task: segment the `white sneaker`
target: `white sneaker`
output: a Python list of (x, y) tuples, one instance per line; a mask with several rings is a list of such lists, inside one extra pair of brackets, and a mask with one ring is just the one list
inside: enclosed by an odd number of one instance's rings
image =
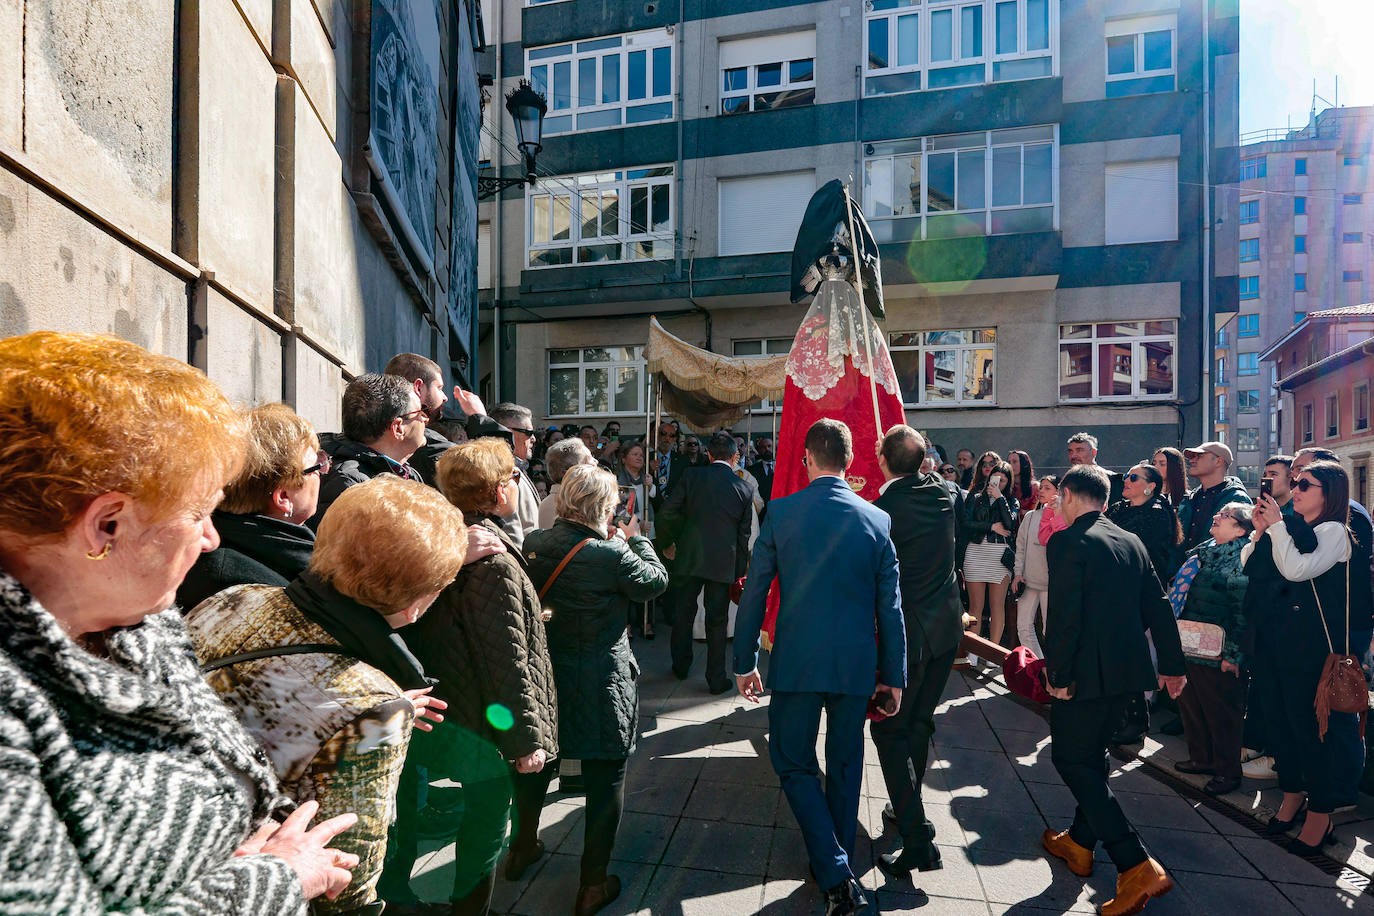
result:
[(1276, 780), (1278, 775), (1274, 768), (1274, 758), (1270, 756), (1262, 756), (1242, 763), (1242, 772), (1244, 777), (1259, 780)]
[(967, 653), (967, 660), (971, 668), (976, 671), (982, 669), (984, 662), (980, 657), (973, 653)]

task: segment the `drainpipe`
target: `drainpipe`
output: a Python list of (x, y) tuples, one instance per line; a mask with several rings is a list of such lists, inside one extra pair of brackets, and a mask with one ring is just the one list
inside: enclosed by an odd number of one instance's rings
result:
[(1211, 250), (1213, 238), (1213, 229), (1211, 200), (1212, 186), (1210, 178), (1211, 122), (1211, 85), (1210, 20), (1211, 0), (1202, 0), (1203, 95), (1203, 195), (1202, 274), (1202, 319), (1206, 345), (1202, 348), (1205, 355), (1202, 368), (1202, 435), (1204, 440), (1210, 440), (1214, 433), (1211, 421), (1213, 394), (1212, 369), (1215, 351), (1215, 331), (1212, 313), (1211, 288)]
[[(499, 191), (493, 198), (493, 210), (489, 243), (492, 247), (489, 253), (492, 260), (493, 298), (493, 323), (492, 394), (495, 402), (501, 402), (502, 339), (501, 306), (504, 285), (503, 264), (504, 239), (502, 233), (502, 196)], [(493, 147), (492, 152), (492, 165), (497, 175), (501, 173), (503, 150), (504, 109), (503, 104), (503, 42), (505, 14), (505, 2), (498, 0), (495, 4), (495, 54), (494, 97), (489, 104), (495, 106), (495, 115), (492, 122)], [(480, 387), (480, 379), (473, 379), (474, 388)]]

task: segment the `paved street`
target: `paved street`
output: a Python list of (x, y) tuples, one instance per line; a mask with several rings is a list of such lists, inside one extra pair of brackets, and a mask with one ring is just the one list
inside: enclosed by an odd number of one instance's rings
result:
[[(764, 913), (773, 916), (822, 913), (818, 891), (809, 880), (802, 841), (767, 759), (766, 707), (749, 707), (736, 696), (712, 698), (703, 689), (701, 646), (691, 680), (679, 683), (668, 671), (666, 631), (657, 641), (633, 643), (644, 670), (641, 682), (643, 740), (630, 768), (626, 812), (611, 869), (625, 882), (622, 897), (605, 913), (663, 916)], [(1067, 826), (1074, 804), (1050, 764), (1046, 720), (1007, 695), (1000, 685), (955, 672), (939, 712), (937, 745), (925, 795), (946, 865), (941, 871), (913, 875), (914, 881), (890, 882), (873, 866), (876, 853), (892, 850), (898, 841), (881, 823), (885, 792), (872, 743), (868, 743), (857, 860), (861, 880), (882, 913), (978, 914), (1090, 912), (1114, 895), (1115, 870), (1100, 852), (1097, 872), (1085, 883), (1044, 853), (1038, 840), (1045, 826)], [(1119, 763), (1111, 784), (1153, 854), (1171, 871), (1178, 888), (1146, 909), (1149, 914), (1374, 914), (1374, 898), (1359, 892), (1367, 882), (1360, 874), (1333, 875), (1292, 856), (1255, 832), (1258, 821), (1159, 778), (1146, 762)], [(577, 864), (582, 845), (582, 798), (551, 791), (540, 835), (552, 853), (520, 883), (497, 881), (495, 911), (540, 916), (570, 912), (577, 885)], [(426, 899), (445, 900), (449, 894), (452, 846), (431, 851), (417, 864), (415, 887)], [(1346, 826), (1345, 846), (1368, 847)]]

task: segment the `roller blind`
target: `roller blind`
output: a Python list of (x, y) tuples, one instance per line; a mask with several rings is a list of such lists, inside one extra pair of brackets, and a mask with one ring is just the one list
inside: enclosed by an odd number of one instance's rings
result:
[(1107, 164), (1105, 188), (1105, 241), (1107, 245), (1178, 240), (1178, 159), (1153, 160)]
[(725, 179), (719, 180), (719, 252), (721, 256), (791, 251), (809, 199), (816, 190), (814, 171), (803, 171)]
[(763, 63), (814, 58), (816, 54), (816, 34), (814, 30), (796, 32), (724, 41), (719, 43), (720, 65), (722, 70)]

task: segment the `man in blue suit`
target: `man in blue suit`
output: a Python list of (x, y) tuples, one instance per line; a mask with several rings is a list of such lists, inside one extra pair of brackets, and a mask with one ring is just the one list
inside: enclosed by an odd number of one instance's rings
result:
[[(770, 665), (770, 758), (802, 832), (814, 876), (825, 891), (827, 916), (846, 916), (862, 911), (867, 903), (848, 863), (854, 851), (863, 763), (863, 728), (869, 699), (896, 713), (906, 678), (906, 637), (899, 592), (898, 562), (890, 536), (891, 518), (855, 494), (843, 477), (854, 456), (851, 435), (844, 423), (822, 418), (806, 434), (804, 460), (811, 483), (803, 490), (772, 502), (755, 544), (736, 623), (733, 667), (741, 694), (755, 704), (764, 689), (756, 664), (769, 587), (776, 576), (780, 584), (781, 602)], [(825, 789), (821, 786), (815, 750), (822, 709), (827, 717)]]

